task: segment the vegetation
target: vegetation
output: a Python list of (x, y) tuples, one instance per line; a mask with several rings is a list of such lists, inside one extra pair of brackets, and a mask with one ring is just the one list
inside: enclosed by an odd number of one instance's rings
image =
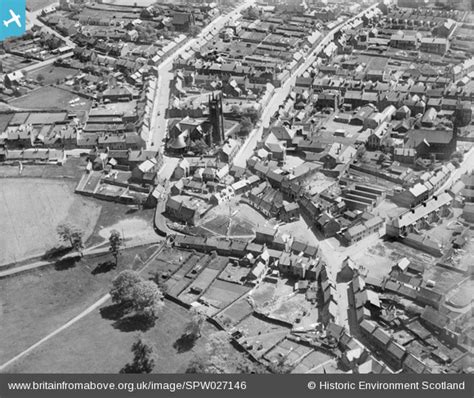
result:
[(250, 133), (253, 128), (253, 124), (250, 118), (248, 117), (243, 117), (241, 123), (240, 134), (243, 135), (247, 135)]
[(68, 224), (60, 224), (57, 228), (57, 232), (60, 238), (63, 242), (67, 242), (70, 244), (71, 248), (79, 252), (82, 257), (83, 255), (83, 251), (84, 247), (83, 238), (84, 233), (75, 226)]
[(154, 282), (143, 280), (137, 272), (126, 270), (118, 275), (113, 281), (113, 285), (110, 292), (113, 302), (121, 306), (126, 310), (135, 312), (136, 316), (144, 318), (145, 321), (152, 323), (157, 319), (163, 306), (163, 294)]
[(229, 343), (229, 337), (226, 331), (219, 331), (210, 335), (206, 347), (206, 351), (203, 355), (197, 356), (191, 361), (185, 373), (211, 373), (215, 374), (226, 373), (265, 373), (264, 367), (260, 365), (252, 363), (247, 360), (241, 355), (234, 351), (230, 351), (226, 349)]
[(109, 250), (113, 256), (115, 261), (115, 266), (119, 265), (118, 264), (118, 257), (120, 253), (120, 251), (123, 246), (123, 240), (121, 234), (116, 230), (112, 230), (109, 239)]
[(152, 346), (145, 341), (142, 336), (138, 336), (137, 340), (133, 344), (131, 350), (134, 356), (133, 361), (127, 364), (121, 369), (120, 373), (124, 373), (145, 374), (151, 373), (155, 365), (153, 350)]
[(135, 271), (125, 270), (118, 275), (113, 281), (112, 284), (113, 286), (110, 292), (110, 294), (114, 303), (121, 304), (126, 306), (131, 305), (133, 298), (133, 294), (134, 286), (138, 283), (142, 281), (142, 279), (139, 274)]

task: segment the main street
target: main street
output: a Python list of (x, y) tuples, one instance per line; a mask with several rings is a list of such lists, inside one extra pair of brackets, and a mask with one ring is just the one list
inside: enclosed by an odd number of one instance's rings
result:
[(263, 111), (259, 122), (256, 129), (253, 130), (240, 150), (234, 159), (234, 164), (245, 168), (247, 159), (252, 156), (255, 147), (257, 143), (261, 138), (264, 127), (268, 127), (271, 118), (277, 111), (284, 102), (296, 82), (296, 78), (304, 73), (308, 69), (310, 65), (314, 63), (318, 55), (328, 43), (333, 40), (334, 34), (356, 19), (360, 18), (368, 12), (376, 7), (376, 3), (356, 15), (345, 21), (330, 31), (321, 39), (319, 43), (308, 55), (304, 63), (300, 65), (285, 82), (281, 87), (277, 88), (269, 102)]
[(172, 65), (174, 60), (194, 46), (209, 34), (215, 35), (220, 30), (229, 22), (238, 18), (241, 12), (253, 4), (256, 0), (246, 0), (236, 8), (229, 13), (225, 14), (219, 16), (200, 32), (198, 36), (188, 41), (165, 59), (158, 67), (158, 87), (156, 93), (150, 126), (150, 132), (146, 147), (150, 149), (158, 150), (161, 146), (166, 135), (166, 129), (167, 125), (166, 118), (166, 113), (170, 96), (170, 86), (174, 76), (172, 69)]

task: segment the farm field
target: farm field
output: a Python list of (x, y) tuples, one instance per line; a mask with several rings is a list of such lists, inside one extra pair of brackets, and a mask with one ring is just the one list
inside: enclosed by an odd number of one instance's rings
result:
[(112, 279), (121, 271), (127, 268), (138, 269), (149, 256), (156, 250), (157, 246), (151, 246), (147, 248), (140, 247), (123, 251), (119, 259), (119, 265), (117, 269), (105, 270), (103, 264), (112, 260), (111, 255), (107, 254), (92, 258), (86, 257), (75, 264), (60, 262), (53, 266), (5, 279), (0, 280), (0, 313), (2, 313), (2, 326), (0, 330), (0, 364), (5, 362), (21, 352), (77, 315), (109, 291)]
[(41, 255), (59, 243), (56, 231), (57, 226), (62, 222), (66, 221), (77, 226), (84, 231), (84, 240), (91, 235), (100, 213), (100, 206), (88, 199), (74, 195), (72, 186), (67, 183), (50, 180), (28, 179), (5, 179), (0, 186), (0, 201), (5, 205), (0, 208), (0, 217), (3, 227), (0, 232), (0, 265), (18, 261), (22, 259)]

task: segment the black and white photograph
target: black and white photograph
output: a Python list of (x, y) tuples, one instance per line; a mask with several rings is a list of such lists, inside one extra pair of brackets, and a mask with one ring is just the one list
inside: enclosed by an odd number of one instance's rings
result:
[[(472, 0), (27, 0), (0, 0), (0, 375), (114, 375), (118, 379), (150, 375), (186, 375), (187, 380), (198, 380), (199, 375), (250, 375), (258, 379), (276, 375), (291, 384), (292, 377), (309, 376), (298, 388), (312, 391), (365, 389), (351, 384), (348, 377), (381, 377), (385, 382), (416, 374), (439, 383), (405, 388), (398, 395), (416, 396), (429, 388), (461, 397), (472, 397), (472, 382), (474, 350), (474, 13)], [(4, 398), (34, 396), (28, 388), (9, 383)], [(223, 390), (246, 390), (244, 380), (225, 385)], [(334, 376), (345, 385), (324, 384), (322, 377)], [(371, 386), (380, 392), (397, 386)], [(39, 382), (38, 391), (50, 388)]]

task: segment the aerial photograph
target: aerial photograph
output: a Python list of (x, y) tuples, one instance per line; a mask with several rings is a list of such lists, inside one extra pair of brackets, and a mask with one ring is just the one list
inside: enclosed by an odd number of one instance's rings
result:
[[(27, 0), (24, 12), (3, 9), (0, 20), (0, 369), (1, 374), (408, 374), (474, 374), (474, 1), (468, 0)], [(7, 29), (24, 29), (20, 35), (1, 36)]]

